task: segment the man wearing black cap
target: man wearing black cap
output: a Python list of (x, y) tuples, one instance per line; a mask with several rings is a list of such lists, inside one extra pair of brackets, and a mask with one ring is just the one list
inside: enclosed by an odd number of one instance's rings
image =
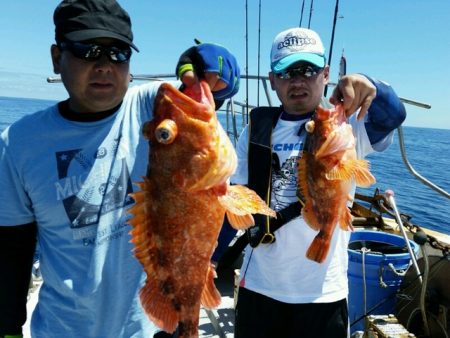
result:
[[(129, 63), (133, 50), (137, 52), (138, 48), (134, 45), (130, 19), (126, 11), (114, 0), (65, 0), (58, 5), (54, 13), (56, 43), (50, 48), (55, 73), (59, 74), (69, 95), (68, 99), (44, 110), (27, 116), (6, 129), (0, 137), (0, 268), (0, 337), (21, 337), (23, 325), (26, 319), (26, 298), (31, 269), (31, 264), (37, 236), (39, 241), (43, 282), (31, 324), (32, 336), (37, 338), (72, 337), (148, 338), (153, 336), (158, 330), (142, 311), (138, 296), (138, 291), (145, 277), (141, 266), (133, 256), (126, 209), (132, 202), (127, 195), (134, 189), (131, 182), (140, 180), (147, 170), (148, 142), (141, 137), (141, 124), (151, 119), (155, 96), (159, 83), (149, 83), (128, 88), (130, 80)], [(239, 84), (239, 68), (234, 57), (223, 47), (213, 44), (200, 44), (182, 55), (176, 72), (188, 86), (197, 75), (206, 78), (218, 100), (229, 98), (237, 92)]]

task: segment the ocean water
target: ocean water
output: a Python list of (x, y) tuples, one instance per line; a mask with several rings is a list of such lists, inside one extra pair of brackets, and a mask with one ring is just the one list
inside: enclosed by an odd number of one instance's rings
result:
[[(411, 174), (403, 163), (400, 151), (398, 136), (396, 135), (393, 143), (385, 152), (371, 155), (367, 158), (371, 163), (371, 170), (378, 182), (368, 189), (357, 189), (361, 193), (372, 196), (375, 188), (379, 188), (383, 192), (387, 189), (394, 190), (396, 203), (400, 212), (411, 216), (411, 222), (418, 225), (445, 233), (450, 235), (450, 200), (434, 191), (422, 183)], [(448, 192), (450, 191), (450, 130), (408, 127), (403, 127), (405, 142), (406, 153), (409, 161), (417, 172)], [(31, 99), (0, 97), (0, 131), (21, 117), (47, 107), (57, 102), (51, 101)], [(224, 114), (219, 116), (225, 126)]]

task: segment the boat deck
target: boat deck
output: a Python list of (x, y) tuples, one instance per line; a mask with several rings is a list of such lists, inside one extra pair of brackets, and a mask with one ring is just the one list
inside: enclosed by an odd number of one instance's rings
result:
[[(200, 313), (199, 328), (199, 337), (204, 338), (230, 338), (234, 337), (234, 268), (232, 267), (218, 271), (218, 277), (215, 281), (216, 285), (220, 292), (222, 297), (221, 305), (217, 309), (211, 310), (201, 309)], [(33, 280), (33, 285), (30, 289), (29, 298), (27, 305), (27, 321), (23, 328), (23, 338), (31, 338), (30, 329), (30, 321), (33, 310), (37, 303), (39, 290), (42, 282), (39, 280)]]

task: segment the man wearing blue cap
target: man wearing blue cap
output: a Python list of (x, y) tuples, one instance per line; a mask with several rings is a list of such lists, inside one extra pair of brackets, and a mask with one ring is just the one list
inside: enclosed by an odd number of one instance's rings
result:
[[(164, 336), (147, 317), (140, 304), (138, 293), (145, 277), (142, 267), (135, 258), (130, 240), (127, 209), (133, 202), (128, 195), (135, 189), (131, 182), (140, 181), (146, 172), (149, 147), (142, 135), (142, 123), (152, 119), (155, 95), (161, 83), (155, 82), (129, 87), (131, 77), (129, 65), (133, 50), (139, 51), (133, 40), (130, 17), (115, 0), (64, 0), (57, 7), (54, 13), (56, 43), (51, 46), (51, 54), (55, 73), (59, 74), (68, 93), (68, 99), (44, 110), (27, 116), (7, 128), (0, 136), (0, 279), (0, 337), (21, 337), (26, 317), (27, 292), (31, 273), (31, 265), (37, 236), (39, 241), (40, 265), (43, 282), (31, 322), (31, 335), (36, 338), (82, 337), (87, 338), (144, 338)], [(219, 100), (227, 99), (236, 93), (239, 83), (239, 68), (233, 55), (223, 47), (213, 44), (202, 44), (194, 48), (200, 58), (194, 60), (180, 60), (179, 66), (199, 72), (196, 76), (189, 71), (179, 75), (188, 77), (187, 86), (198, 77), (206, 79)], [(218, 62), (227, 64), (227, 72), (222, 72)]]
[[(347, 278), (347, 249), (350, 233), (337, 227), (332, 240), (329, 254), (323, 263), (317, 263), (306, 258), (306, 252), (317, 232), (309, 227), (300, 215), (301, 204), (297, 195), (297, 162), (305, 141), (306, 131), (302, 126), (310, 119), (318, 105), (330, 106), (322, 96), (329, 77), (329, 67), (326, 63), (324, 47), (318, 34), (312, 30), (301, 28), (292, 28), (279, 33), (274, 39), (271, 52), (271, 71), (269, 75), (272, 89), (276, 91), (281, 103), (281, 107), (262, 107), (252, 110), (249, 125), (242, 133), (237, 146), (239, 163), (236, 174), (232, 176), (231, 183), (246, 184), (257, 192), (277, 213), (277, 219), (268, 219), (255, 215), (256, 226), (247, 231), (249, 244), (246, 248), (244, 260), (241, 268), (238, 299), (236, 309), (235, 338), (295, 337), (308, 338), (326, 337), (343, 338), (348, 336), (348, 316), (346, 298), (348, 293)], [(357, 150), (359, 159), (372, 152), (385, 150), (392, 141), (393, 130), (402, 123), (406, 115), (404, 107), (390, 86), (362, 75), (350, 75), (341, 78), (330, 99), (331, 103), (343, 102), (345, 111), (358, 142)]]

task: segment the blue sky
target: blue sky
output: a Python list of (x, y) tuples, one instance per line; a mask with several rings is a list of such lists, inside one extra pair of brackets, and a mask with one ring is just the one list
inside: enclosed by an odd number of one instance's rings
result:
[[(450, 0), (340, 0), (339, 14), (343, 17), (337, 21), (333, 53), (331, 81), (336, 81), (340, 55), (343, 49), (347, 60), (347, 72), (361, 72), (390, 83), (399, 96), (431, 104), (432, 108), (428, 110), (407, 105), (408, 115), (405, 126), (429, 127), (450, 129), (449, 105), (450, 101), (450, 22), (448, 18), (450, 11)], [(245, 22), (245, 0), (214, 1), (210, 0), (175, 1), (121, 0), (121, 4), (131, 15), (136, 44), (142, 52), (133, 54), (131, 69), (132, 74), (155, 74), (172, 73), (179, 55), (193, 44), (193, 38), (206, 42), (216, 42), (228, 47), (236, 56), (244, 74), (246, 65)], [(9, 2), (0, 12), (2, 51), (0, 55), (0, 96), (26, 97), (58, 100), (65, 99), (67, 95), (62, 84), (46, 84), (46, 78), (53, 75), (49, 49), (54, 40), (53, 11), (59, 1), (43, 0), (18, 0)], [(248, 74), (257, 75), (259, 54), (260, 73), (266, 75), (269, 69), (269, 55), (272, 40), (277, 33), (285, 29), (299, 25), (302, 0), (261, 0), (260, 52), (258, 53), (258, 21), (259, 1), (248, 0)], [(310, 27), (319, 32), (328, 51), (330, 44), (335, 0), (315, 0)], [(307, 26), (311, 0), (305, 0), (305, 10), (302, 26)], [(250, 103), (256, 103), (256, 87), (249, 87)], [(244, 80), (237, 99), (244, 100), (246, 89)], [(272, 92), (272, 98), (276, 103), (276, 95)]]

